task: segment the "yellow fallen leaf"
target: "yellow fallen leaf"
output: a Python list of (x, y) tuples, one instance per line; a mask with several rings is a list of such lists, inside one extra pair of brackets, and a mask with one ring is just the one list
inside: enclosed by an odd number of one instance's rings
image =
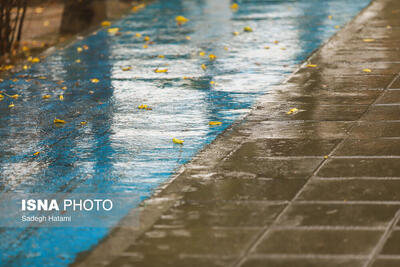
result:
[(178, 144), (183, 144), (184, 142), (184, 140), (176, 139), (178, 138), (174, 138), (172, 139), (173, 143)]
[(135, 36), (139, 38), (142, 36), (140, 33), (136, 33)]
[(16, 94), (9, 96), (14, 99), (18, 99), (20, 95)]
[(298, 109), (297, 108), (293, 108), (291, 109), (286, 113), (290, 115), (291, 114), (299, 112), (298, 111)]
[(145, 41), (149, 41), (150, 39), (150, 37), (149, 36), (145, 36), (144, 39)]
[(84, 50), (88, 50), (89, 48), (89, 46), (85, 45), (82, 46)]
[(63, 95), (59, 95), (59, 100), (63, 101), (62, 100), (64, 99), (64, 96)]
[(55, 118), (53, 122), (56, 124), (64, 124), (67, 122), (64, 120)]
[(163, 55), (159, 55), (158, 58), (165, 58), (165, 56)]
[(237, 3), (233, 3), (231, 6), (231, 9), (238, 9), (238, 7), (239, 7)]
[(279, 44), (279, 42), (280, 41), (276, 40), (275, 39), (274, 44)]
[(310, 68), (315, 68), (318, 66), (315, 64), (307, 64), (307, 67)]
[(30, 50), (31, 49), (27, 46), (23, 46), (22, 49), (23, 52), (26, 52)]
[(264, 49), (268, 49), (267, 50), (271, 48), (268, 46), (264, 46)]
[(246, 26), (243, 28), (244, 32), (252, 32), (253, 30), (251, 27), (247, 26)]
[(12, 108), (16, 106), (12, 103), (7, 106), (10, 108)]
[(95, 78), (91, 79), (91, 82), (94, 83), (98, 83), (99, 81), (99, 79)]
[(332, 17), (334, 16), (330, 15), (329, 14), (328, 19), (332, 20), (334, 18)]
[(48, 27), (50, 23), (47, 19), (46, 21), (43, 22), (43, 25), (44, 27)]
[(286, 47), (282, 47), (279, 49), (283, 50), (286, 50)]
[(36, 152), (32, 155), (37, 156), (40, 154), (39, 150), (38, 152)]
[(1, 93), (0, 95), (0, 99), (1, 101), (4, 97)]
[(326, 155), (325, 154), (324, 159), (328, 159), (329, 157), (330, 156)]
[(210, 84), (213, 85), (216, 83), (214, 81), (210, 81)]
[(188, 19), (183, 16), (178, 16), (175, 18), (178, 23), (185, 23), (189, 21), (189, 19)]
[(210, 54), (209, 57), (210, 60), (215, 60), (216, 58), (216, 56), (212, 54)]
[(234, 36), (238, 36), (240, 33), (236, 31), (232, 33)]
[(207, 69), (207, 66), (204, 64), (202, 64), (201, 67), (204, 71), (205, 70)]
[(80, 124), (82, 126), (86, 125), (88, 123), (85, 121), (81, 121)]
[(391, 25), (387, 25), (386, 28), (388, 29), (392, 29), (392, 26)]
[(40, 59), (37, 57), (33, 58), (32, 58), (31, 62), (33, 63), (37, 63), (40, 62)]
[(60, 88), (63, 90), (67, 90), (67, 88), (68, 87), (64, 86)]
[(119, 28), (110, 28), (106, 31), (108, 31), (108, 33), (112, 34), (116, 34), (119, 30)]
[(340, 27), (341, 26), (337, 25), (336, 24), (335, 29), (339, 29)]
[(50, 99), (51, 97), (51, 95), (43, 95), (42, 98), (45, 99)]
[(143, 47), (144, 49), (148, 48), (148, 45), (144, 44), (146, 45), (143, 45)]
[(29, 69), (29, 66), (28, 65), (24, 65), (23, 68), (25, 70)]
[(186, 36), (185, 39), (187, 40), (191, 40), (191, 37), (190, 36)]
[(19, 80), (16, 78), (15, 78), (11, 81), (16, 82)]
[(209, 125), (214, 126), (222, 125), (222, 122), (218, 121), (211, 121), (210, 120)]
[(101, 26), (106, 27), (111, 26), (111, 22), (109, 21), (103, 21), (101, 24)]
[(158, 69), (158, 68), (154, 70), (154, 72), (159, 73), (164, 73), (168, 72), (168, 69)]
[(366, 38), (362, 40), (365, 42), (373, 42), (376, 40), (372, 38)]
[(81, 60), (80, 59), (76, 59), (75, 62), (77, 63), (81, 63)]
[(122, 70), (124, 71), (128, 71), (132, 69), (133, 68), (129, 66), (127, 67), (123, 67)]
[(38, 78), (43, 80), (48, 78), (44, 76), (41, 76)]
[(77, 47), (77, 52), (79, 52), (79, 53), (83, 51), (83, 48), (81, 47)]
[(202, 51), (200, 53), (199, 51), (199, 56), (205, 56), (206, 53)]
[(228, 51), (230, 49), (226, 46), (224, 46), (224, 50)]
[(364, 71), (362, 72), (371, 73), (372, 71), (373, 70), (366, 68), (362, 70)]

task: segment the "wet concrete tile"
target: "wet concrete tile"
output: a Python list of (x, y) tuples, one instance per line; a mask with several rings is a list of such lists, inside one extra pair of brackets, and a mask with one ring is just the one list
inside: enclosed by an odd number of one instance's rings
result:
[(282, 230), (272, 230), (261, 242), (256, 248), (255, 253), (260, 254), (344, 254), (350, 254), (365, 255), (371, 252), (379, 240), (379, 239), (383, 233), (382, 231), (350, 230), (307, 230), (286, 229)]
[(355, 122), (345, 122), (323, 121), (319, 122), (287, 121), (265, 121), (257, 124), (250, 128), (245, 127), (238, 130), (238, 134), (245, 135), (251, 140), (256, 140), (268, 138), (276, 138), (280, 139), (284, 138), (288, 139), (292, 138), (301, 139), (340, 139), (346, 137), (349, 130), (354, 123)]
[(400, 105), (379, 106), (375, 106), (377, 105), (371, 107), (369, 111), (363, 116), (362, 120), (372, 121), (393, 120), (399, 120), (400, 118)]
[(281, 158), (264, 158), (259, 156), (252, 150), (241, 150), (233, 153), (230, 158), (221, 164), (221, 167), (230, 172), (245, 172), (257, 174), (259, 176), (267, 178), (296, 178), (305, 179), (309, 178), (318, 165), (322, 162), (323, 158), (287, 158), (289, 159)]
[(335, 152), (335, 156), (400, 156), (400, 139), (359, 139), (361, 140), (353, 139), (346, 139)]
[(230, 266), (234, 262), (235, 258), (229, 257), (213, 257), (201, 256), (197, 255), (194, 257), (177, 257), (176, 255), (162, 254), (161, 253), (156, 255), (153, 254), (149, 255), (144, 255), (140, 253), (126, 253), (125, 256), (120, 256), (109, 264), (106, 266), (111, 267), (155, 267), (159, 266), (168, 267), (185, 267), (189, 266), (194, 267), (223, 267)]
[(326, 259), (314, 259), (298, 258), (294, 259), (282, 258), (276, 259), (260, 258), (253, 258), (249, 257), (240, 267), (339, 267), (337, 266), (344, 267), (360, 267), (364, 265), (365, 260), (345, 259), (334, 258)]
[(400, 255), (400, 230), (396, 230), (392, 232), (386, 242), (381, 252), (381, 254), (386, 255)]
[(350, 138), (357, 139), (364, 139), (380, 137), (400, 137), (400, 122), (370, 122), (364, 121), (366, 122), (358, 122), (356, 126), (352, 130), (350, 134)]
[(277, 224), (280, 226), (357, 226), (380, 227), (386, 227), (395, 214), (399, 210), (400, 205), (388, 205), (350, 204), (293, 204), (280, 218)]
[(236, 152), (236, 156), (245, 158), (254, 156), (259, 157), (272, 157), (276, 156), (280, 157), (285, 156), (323, 156), (328, 154), (335, 146), (340, 140), (331, 139), (323, 140), (295, 139), (261, 139), (256, 142), (246, 142), (242, 144), (240, 148)]
[(398, 77), (391, 86), (390, 89), (400, 89), (400, 78)]
[(154, 227), (158, 228), (178, 226), (191, 227), (189, 228), (206, 226), (213, 227), (262, 227), (271, 224), (274, 220), (286, 206), (288, 204), (276, 204), (264, 202), (248, 202), (226, 201), (209, 201), (205, 199), (204, 201), (196, 202), (186, 201), (170, 209), (156, 222)]
[(372, 267), (399, 267), (400, 265), (400, 259), (378, 259), (373, 263)]
[(237, 255), (246, 248), (253, 239), (260, 233), (261, 229), (225, 228), (217, 228), (201, 227), (203, 228), (179, 229), (151, 229), (145, 233), (145, 235), (138, 240), (125, 251), (128, 252), (133, 252), (144, 255), (159, 255), (168, 254), (172, 255), (193, 254), (201, 255), (203, 254), (225, 256), (233, 256)]
[(298, 86), (293, 86), (291, 87), (286, 85), (285, 91), (277, 89), (270, 92), (261, 99), (259, 106), (265, 106), (272, 102), (295, 102), (308, 104), (327, 105), (365, 105), (372, 104), (381, 92), (383, 90), (358, 90), (346, 91), (338, 89), (339, 90), (331, 90), (322, 88), (319, 90), (315, 90), (315, 87), (311, 88), (306, 88)]
[[(400, 90), (388, 90), (378, 99), (377, 104), (400, 104)], [(399, 85), (400, 87), (400, 84)]]
[(322, 177), (400, 177), (400, 158), (330, 158), (322, 168), (318, 171), (317, 176)]
[(400, 180), (388, 180), (376, 179), (378, 180), (353, 179), (337, 180), (324, 179), (320, 180), (315, 180), (308, 184), (299, 197), (299, 200), (310, 200), (333, 201), (400, 201)]
[(291, 200), (304, 184), (307, 180), (299, 179), (266, 179), (268, 180), (260, 179), (216, 179), (198, 184), (193, 184), (185, 194), (185, 200), (192, 201), (205, 201), (205, 195), (207, 200), (229, 200), (233, 201), (244, 200)]
[[(284, 102), (280, 103), (269, 103), (261, 109), (253, 109), (252, 116), (247, 119), (259, 119), (275, 121), (284, 120), (302, 120), (331, 121), (353, 121), (360, 118), (367, 108), (367, 105), (321, 105), (317, 103), (310, 104)], [(293, 114), (288, 114), (286, 113), (293, 108), (297, 108), (300, 112)]]

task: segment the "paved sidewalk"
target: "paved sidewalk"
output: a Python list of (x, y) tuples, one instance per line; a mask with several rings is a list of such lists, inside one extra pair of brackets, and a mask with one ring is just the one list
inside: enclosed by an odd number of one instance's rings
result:
[[(272, 90), (259, 101), (250, 115), (220, 136), (217, 140), (198, 155), (184, 170), (142, 207), (140, 229), (117, 229), (101, 244), (87, 255), (82, 256), (75, 265), (80, 266), (207, 266), (329, 267), (333, 266), (348, 267), (385, 267), (400, 266), (400, 92), (400, 0), (376, 0), (354, 20), (309, 59), (315, 68), (305, 65), (284, 84)], [(291, 108), (297, 108), (299, 112), (287, 114)]]

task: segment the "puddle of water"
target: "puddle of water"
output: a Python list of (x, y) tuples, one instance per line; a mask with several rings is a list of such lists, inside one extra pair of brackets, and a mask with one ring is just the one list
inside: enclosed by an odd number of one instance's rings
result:
[[(147, 197), (161, 183), (167, 180), (180, 165), (187, 162), (200, 150), (233, 122), (248, 112), (257, 97), (268, 92), (271, 86), (280, 82), (296, 69), (299, 63), (337, 31), (334, 25), (343, 25), (368, 4), (370, 0), (352, 0), (247, 1), (239, 4), (239, 11), (233, 12), (230, 8), (231, 3), (226, 0), (156, 1), (140, 12), (115, 22), (112, 27), (119, 27), (121, 35), (111, 36), (104, 29), (62, 50), (57, 51), (44, 61), (17, 75), (26, 75), (34, 80), (28, 82), (20, 78), (17, 82), (4, 81), (1, 88), (9, 94), (21, 94), (20, 99), (11, 101), (8, 97), (0, 102), (0, 132), (1, 138), (0, 149), (1, 187), (3, 192), (126, 192)], [(103, 228), (27, 228), (23, 229), (1, 229), (0, 262), (3, 266), (58, 266), (70, 264), (78, 252), (86, 250), (95, 245), (110, 230)], [(191, 20), (179, 28), (174, 18), (180, 14)], [(144, 39), (135, 37), (136, 32), (148, 37), (155, 42), (144, 49)], [(54, 117), (66, 120), (67, 124), (62, 127), (54, 127), (53, 122)], [(206, 56), (199, 56), (200, 51), (217, 55), (217, 60), (210, 62)], [(186, 143), (182, 146), (172, 143), (172, 138), (184, 139)], [(221, 121), (223, 126), (209, 127), (208, 121)], [(155, 68), (167, 68), (169, 73), (154, 73)], [(152, 110), (138, 110), (140, 104), (151, 106)], [(255, 29), (252, 33), (243, 33), (245, 25)], [(35, 151), (42, 151), (38, 158), (31, 157)], [(76, 51), (86, 44), (90, 50)], [(53, 96), (46, 101), (41, 98), (47, 94)], [(57, 100), (59, 94), (64, 94), (64, 101)], [(93, 78), (99, 79), (99, 83), (90, 83)], [(83, 127), (79, 126), (81, 121), (89, 122)], [(120, 68), (132, 66), (128, 72)], [(203, 70), (200, 64), (207, 64), (207, 69)], [(7, 108), (12, 101), (15, 108)], [(241, 33), (237, 36), (232, 35), (236, 31)]]

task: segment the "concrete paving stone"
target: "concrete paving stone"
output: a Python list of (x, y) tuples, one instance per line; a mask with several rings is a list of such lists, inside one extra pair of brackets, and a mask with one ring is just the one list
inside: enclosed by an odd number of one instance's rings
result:
[(316, 176), (323, 177), (400, 177), (400, 158), (332, 158), (327, 160), (327, 161), (318, 172)]
[(375, 139), (348, 139), (344, 141), (334, 153), (335, 156), (400, 156), (400, 139), (388, 139), (379, 138)]
[(126, 252), (144, 255), (172, 255), (192, 254), (197, 255), (234, 256), (240, 254), (260, 232), (260, 229), (228, 228), (217, 228), (201, 227), (203, 228), (179, 229), (156, 229), (152, 228), (148, 231), (132, 245), (126, 251)]
[[(257, 119), (261, 118), (265, 121), (269, 120), (271, 121), (288, 120), (305, 120), (328, 121), (354, 121), (360, 118), (361, 115), (367, 110), (368, 106), (364, 105), (321, 105), (317, 103), (306, 104), (285, 102), (279, 103), (270, 103), (261, 109), (256, 109), (252, 112), (252, 116), (247, 119), (251, 120), (255, 115)], [(287, 114), (288, 111), (295, 107), (300, 111), (293, 114)]]
[(249, 157), (253, 156), (266, 157), (271, 157), (278, 156), (276, 157), (295, 156), (322, 156), (326, 155), (338, 144), (340, 140), (331, 139), (323, 140), (295, 139), (261, 139), (256, 142), (244, 142), (241, 146), (236, 152), (236, 157)]
[(314, 180), (308, 184), (306, 188), (300, 193), (298, 200), (341, 201), (400, 201), (400, 180), (387, 180), (377, 179), (373, 180), (367, 179), (347, 179), (341, 180), (319, 179), (318, 180)]
[(400, 208), (400, 205), (368, 204), (311, 204), (295, 203), (288, 208), (276, 224), (279, 226), (352, 226), (379, 227), (386, 227), (389, 222)]
[(277, 259), (248, 257), (244, 263), (239, 266), (244, 267), (340, 267), (360, 267), (364, 266), (365, 260), (355, 259), (342, 259), (338, 258), (320, 259), (297, 258), (295, 259), (281, 258)]
[(132, 256), (121, 256), (117, 258), (106, 266), (111, 267), (189, 267), (205, 267), (203, 266), (212, 267), (225, 267), (230, 265), (234, 262), (234, 258), (225, 257), (213, 257), (207, 258), (206, 256), (200, 257), (191, 257), (183, 258), (185, 257), (178, 258), (172, 255), (157, 255), (157, 258), (153, 255), (136, 255), (132, 252)]
[(336, 105), (365, 105), (372, 104), (380, 93), (383, 91), (378, 89), (374, 90), (358, 90), (346, 91), (338, 89), (339, 90), (331, 90), (327, 89), (315, 90), (315, 88), (308, 89), (301, 87), (293, 87), (290, 91), (282, 93), (283, 92), (271, 92), (261, 99), (262, 103), (257, 106), (264, 106), (269, 105), (270, 102), (280, 101), (291, 102), (296, 102), (310, 104), (329, 105), (327, 104)]
[(172, 208), (162, 215), (160, 219), (156, 222), (154, 227), (158, 228), (178, 226), (191, 227), (191, 228), (208, 226), (209, 227), (262, 227), (271, 224), (280, 212), (286, 207), (286, 203), (277, 204), (266, 202), (254, 202), (248, 201), (244, 202), (232, 201), (209, 201), (205, 200), (200, 202), (186, 201)]
[(380, 137), (388, 137), (386, 138), (400, 137), (400, 122), (396, 121), (390, 121), (384, 122), (380, 121), (372, 122), (365, 121), (363, 122), (357, 122), (356, 126), (354, 127), (349, 135), (350, 138), (357, 139), (368, 139)]
[(390, 87), (390, 89), (400, 89), (400, 78), (398, 77)]
[(389, 237), (386, 241), (384, 246), (381, 252), (382, 255), (400, 255), (400, 230), (396, 230), (392, 232)]
[(200, 184), (202, 185), (191, 186), (188, 192), (185, 193), (185, 200), (192, 201), (217, 200), (236, 201), (240, 200), (243, 201), (247, 201), (288, 200), (292, 199), (298, 191), (303, 186), (306, 181), (305, 179), (228, 179), (217, 179)]
[(400, 105), (395, 105), (381, 106), (373, 105), (363, 117), (362, 120), (373, 121), (398, 120), (400, 120)]
[(258, 245), (253, 253), (260, 254), (287, 254), (318, 255), (322, 254), (329, 255), (347, 254), (354, 255), (368, 255), (374, 248), (384, 231), (370, 230), (326, 230), (328, 229), (320, 230), (321, 229), (315, 230), (280, 229), (276, 230), (271, 230)]
[(379, 104), (399, 104), (400, 106), (400, 90), (386, 90), (383, 95), (384, 96), (380, 97), (376, 103)]
[(400, 259), (378, 259), (373, 263), (372, 267), (399, 267), (400, 265)]
[(313, 158), (267, 158), (259, 156), (252, 150), (241, 150), (233, 153), (228, 160), (224, 161), (221, 165), (221, 167), (229, 171), (233, 171), (254, 173), (261, 177), (270, 178), (296, 178), (305, 179), (309, 177), (322, 161), (323, 157)]
[(285, 138), (308, 139), (314, 140), (315, 139), (340, 139), (346, 137), (354, 122), (346, 122), (324, 121), (319, 122), (285, 121), (267, 121), (259, 123), (250, 129), (251, 128), (243, 127), (238, 130), (238, 134), (247, 136), (251, 140), (256, 140), (268, 138), (276, 138), (280, 139)]

